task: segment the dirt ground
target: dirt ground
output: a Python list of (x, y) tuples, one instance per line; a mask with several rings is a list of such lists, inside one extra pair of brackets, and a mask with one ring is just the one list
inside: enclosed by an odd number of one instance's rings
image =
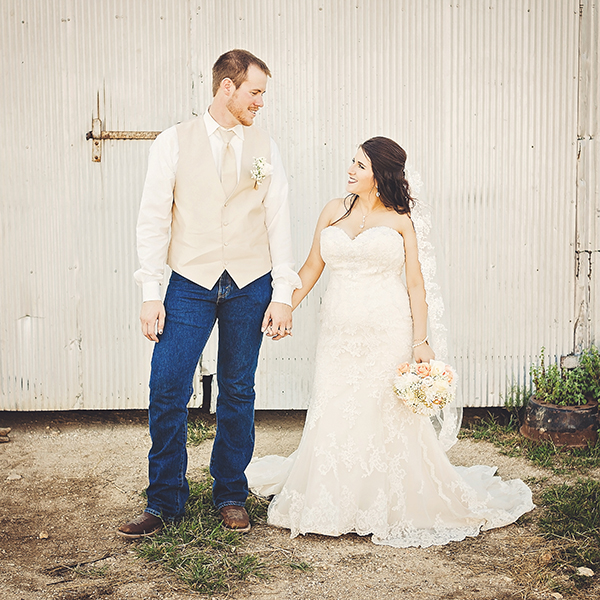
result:
[[(140, 411), (86, 413), (0, 413), (0, 427), (12, 426), (11, 441), (0, 445), (0, 597), (6, 600), (163, 599), (184, 600), (201, 597), (185, 588), (175, 576), (136, 557), (133, 543), (116, 536), (115, 529), (122, 521), (143, 511), (142, 491), (146, 484), (146, 457), (150, 442), (145, 413)], [(350, 534), (336, 539), (311, 535), (290, 540), (288, 532), (257, 524), (246, 537), (246, 549), (267, 558), (276, 555), (282, 559), (269, 579), (244, 581), (225, 594), (212, 595), (216, 600), (319, 599), (451, 599), (504, 600), (524, 598), (538, 600), (563, 597), (536, 581), (534, 575), (551, 559), (545, 542), (536, 535), (534, 512), (521, 523), (446, 546), (426, 549), (397, 549), (373, 545), (369, 539)], [(558, 480), (522, 459), (508, 459), (488, 443), (462, 439), (449, 453), (454, 465), (493, 464), (503, 478), (524, 478), (533, 486), (535, 499), (544, 485)], [(305, 412), (258, 412), (256, 454), (289, 454), (298, 446)], [(189, 478), (199, 478), (210, 457), (211, 439), (190, 450)], [(593, 584), (586, 594), (589, 598), (600, 597), (600, 588)], [(291, 563), (306, 563), (310, 568), (305, 571), (290, 568)]]

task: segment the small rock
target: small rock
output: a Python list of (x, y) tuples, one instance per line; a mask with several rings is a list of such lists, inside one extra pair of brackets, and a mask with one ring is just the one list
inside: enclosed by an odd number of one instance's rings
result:
[(11, 473), (7, 476), (6, 481), (14, 481), (22, 479), (22, 476), (18, 474), (14, 473)]
[(540, 556), (540, 560), (543, 564), (547, 564), (551, 562), (553, 558), (553, 556), (552, 552), (547, 551), (549, 552), (545, 552)]
[(3, 437), (8, 436), (9, 432), (10, 434), (11, 428), (9, 427), (0, 427), (0, 437)]
[(581, 576), (589, 577), (593, 577), (595, 572), (588, 568), (584, 567), (579, 567), (577, 570), (577, 574)]
[(10, 438), (7, 436), (0, 436), (0, 443), (6, 443), (10, 441)]
[(555, 592), (551, 594), (551, 597), (557, 600), (561, 600), (564, 598), (563, 595), (557, 592)]
[(48, 539), (49, 537), (49, 533), (45, 531), (43, 531), (39, 533), (39, 539)]

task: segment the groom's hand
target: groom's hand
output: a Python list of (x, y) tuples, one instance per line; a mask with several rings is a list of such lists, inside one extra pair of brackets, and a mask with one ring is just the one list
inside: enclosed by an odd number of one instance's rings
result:
[(276, 341), (282, 339), (288, 335), (292, 335), (292, 308), (287, 304), (276, 302), (271, 302), (267, 308), (262, 322), (261, 331)]
[(146, 338), (157, 343), (159, 340), (158, 335), (162, 334), (164, 326), (166, 313), (163, 303), (159, 300), (149, 301), (143, 302), (140, 314), (140, 317), (142, 332)]

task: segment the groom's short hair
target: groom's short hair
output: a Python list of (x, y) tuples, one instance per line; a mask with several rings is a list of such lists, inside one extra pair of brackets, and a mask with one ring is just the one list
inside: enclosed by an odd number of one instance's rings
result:
[(247, 78), (247, 73), (250, 65), (254, 65), (264, 72), (267, 76), (271, 77), (271, 73), (266, 63), (248, 51), (241, 49), (233, 49), (220, 56), (214, 64), (212, 69), (213, 83), (213, 98), (216, 94), (223, 79), (230, 78), (237, 89)]

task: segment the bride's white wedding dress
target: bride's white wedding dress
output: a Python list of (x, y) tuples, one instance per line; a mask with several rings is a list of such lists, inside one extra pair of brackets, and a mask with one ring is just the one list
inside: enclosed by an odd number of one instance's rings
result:
[(321, 233), (321, 253), (330, 270), (330, 281), (323, 301), (313, 394), (299, 448), (288, 458), (270, 456), (252, 461), (246, 472), (252, 492), (265, 496), (275, 495), (268, 509), (268, 523), (291, 530), (291, 535), (314, 533), (335, 536), (351, 532), (361, 535), (372, 534), (372, 542), (400, 547), (439, 545), (477, 535), (480, 530), (506, 526), (534, 507), (529, 489), (521, 480), (503, 481), (494, 475), (495, 467), (480, 466), (468, 468), (454, 467), (447, 458), (429, 418), (415, 414), (399, 402), (391, 387), (397, 365), (412, 360), (412, 322), (407, 291), (401, 275), (404, 261), (403, 236), (389, 227), (373, 227), (352, 239), (339, 226), (330, 226)]

